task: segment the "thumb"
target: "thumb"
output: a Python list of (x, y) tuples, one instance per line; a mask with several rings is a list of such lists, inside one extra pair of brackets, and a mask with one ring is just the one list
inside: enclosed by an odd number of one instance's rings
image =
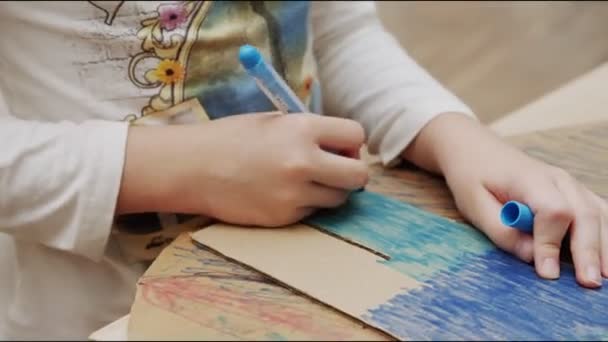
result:
[(471, 192), (471, 198), (463, 213), (467, 219), (471, 221), (477, 228), (487, 235), (489, 239), (501, 249), (516, 256), (524, 262), (531, 263), (534, 255), (533, 250), (534, 245), (532, 236), (513, 228), (504, 225), (500, 220), (500, 212), (502, 205), (493, 194), (489, 192), (486, 188), (481, 186)]

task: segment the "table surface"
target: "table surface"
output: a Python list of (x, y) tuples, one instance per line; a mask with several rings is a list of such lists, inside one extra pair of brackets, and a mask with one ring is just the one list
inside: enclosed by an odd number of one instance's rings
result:
[(510, 136), (514, 134), (521, 134), (582, 124), (588, 124), (608, 119), (606, 108), (608, 108), (608, 97), (605, 90), (608, 82), (608, 62), (585, 74), (525, 106), (494, 122), (488, 126), (502, 136)]
[[(606, 155), (608, 148), (608, 121), (602, 121), (605, 100), (596, 95), (599, 82), (601, 77), (608, 80), (605, 66), (588, 74), (514, 113), (512, 120), (496, 124), (492, 128), (500, 134), (507, 135), (517, 131), (526, 133), (506, 138), (511, 142), (528, 153), (549, 163), (563, 167), (591, 189), (602, 196), (608, 199), (608, 159)], [(244, 329), (240, 332), (248, 338), (269, 339), (284, 337), (291, 339), (302, 339), (310, 337), (318, 339), (385, 340), (390, 338), (321, 304), (299, 295), (248, 270), (240, 269), (235, 264), (210, 253), (205, 255), (208, 261), (214, 261), (213, 274), (220, 272), (228, 276), (220, 286), (228, 285), (242, 290), (228, 302), (224, 302), (226, 319), (235, 322), (241, 322)], [(397, 169), (384, 169), (376, 166), (371, 169), (373, 174), (368, 188), (414, 205), (439, 215), (458, 221), (462, 220), (442, 179), (427, 174), (409, 166)], [(124, 340), (128, 337), (143, 339), (175, 339), (176, 330), (163, 327), (141, 327), (147, 322), (137, 313), (141, 300), (136, 300), (131, 314), (91, 335), (92, 340)], [(256, 316), (248, 313), (256, 313), (255, 305), (259, 306), (261, 302), (250, 302), (250, 298), (260, 291), (273, 294), (270, 301), (263, 303), (272, 307), (273, 303), (289, 304), (294, 314), (307, 318), (306, 325), (297, 327), (285, 326), (277, 328), (276, 324), (261, 323)], [(237, 338), (228, 331), (218, 329), (199, 329), (202, 321), (208, 325), (217, 312), (206, 314), (204, 307), (197, 314), (199, 321), (195, 328), (206, 338), (231, 339)], [(547, 125), (525, 117), (543, 116), (545, 120), (552, 120), (551, 112), (562, 103), (570, 103), (556, 119), (558, 123)], [(167, 252), (192, 248), (190, 237), (183, 236), (167, 248)], [(573, 103), (584, 103), (583, 112), (578, 115), (578, 121), (563, 118), (567, 110), (574, 111)], [(248, 278), (257, 280), (258, 287), (244, 286), (242, 280)], [(165, 275), (172, 272), (171, 267), (163, 264)], [(236, 304), (241, 308), (237, 311), (228, 310)], [(588, 123), (571, 127), (575, 122)], [(564, 128), (543, 131), (552, 127)], [(130, 334), (126, 333), (130, 324)], [(177, 330), (185, 328), (177, 326)]]

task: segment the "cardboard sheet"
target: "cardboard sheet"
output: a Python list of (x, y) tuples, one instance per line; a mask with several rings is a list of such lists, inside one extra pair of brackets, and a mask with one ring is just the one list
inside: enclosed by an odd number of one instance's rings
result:
[(303, 296), (297, 296), (290, 290), (275, 283), (271, 279), (233, 263), (207, 250), (196, 246), (189, 234), (182, 234), (169, 246), (165, 249), (140, 280), (129, 320), (128, 334), (129, 340), (324, 340), (332, 341), (341, 340), (351, 341), (390, 340), (388, 336), (362, 323)]
[(306, 225), (299, 225), (278, 229), (268, 229), (232, 226), (216, 224), (194, 233), (192, 238), (200, 243), (211, 248), (228, 257), (237, 260), (289, 285), (318, 300), (358, 318), (365, 314), (369, 308), (381, 305), (401, 291), (419, 286), (418, 282), (387, 267), (379, 262), (383, 259), (368, 251)]

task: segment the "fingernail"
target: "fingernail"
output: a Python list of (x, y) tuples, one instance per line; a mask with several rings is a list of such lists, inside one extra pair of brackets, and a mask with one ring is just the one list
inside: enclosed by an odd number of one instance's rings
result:
[(594, 283), (598, 285), (601, 285), (601, 278), (600, 273), (598, 268), (594, 266), (589, 266), (587, 269), (587, 278)]
[(543, 262), (541, 269), (542, 272), (544, 276), (545, 277), (554, 279), (559, 278), (559, 265), (556, 259), (552, 258), (546, 258)]

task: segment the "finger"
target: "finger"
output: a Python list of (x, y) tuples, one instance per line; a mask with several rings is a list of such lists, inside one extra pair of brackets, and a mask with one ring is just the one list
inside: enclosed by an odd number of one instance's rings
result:
[(598, 205), (600, 212), (600, 223), (601, 227), (600, 230), (601, 268), (603, 277), (608, 278), (608, 203), (602, 198), (591, 191), (587, 190), (592, 198), (593, 197)]
[(295, 212), (296, 219), (293, 221), (299, 221), (311, 215), (315, 212), (316, 209), (311, 207), (301, 207), (296, 209), (296, 214)]
[(305, 205), (308, 207), (319, 208), (331, 208), (339, 206), (343, 204), (347, 200), (349, 193), (348, 191), (332, 188), (325, 186), (317, 184), (312, 184), (305, 192), (302, 197), (306, 199)]
[(251, 226), (256, 226), (268, 228), (282, 228), (288, 225), (294, 224), (309, 216), (315, 212), (315, 208), (309, 207), (296, 207), (291, 210), (272, 213), (255, 212), (252, 219), (245, 222), (241, 221), (231, 222), (237, 224)]
[(600, 233), (601, 243), (601, 265), (602, 273), (603, 277), (608, 278), (608, 206), (604, 201), (604, 207), (600, 210), (602, 210), (601, 217), (601, 229)]
[(595, 199), (580, 185), (576, 181), (570, 177), (559, 177), (554, 183), (569, 203), (574, 210), (574, 219), (571, 225), (571, 250), (576, 273), (577, 281), (582, 285), (588, 287), (597, 287), (601, 286), (600, 254), (601, 238), (600, 232), (601, 226), (600, 211)]
[(596, 287), (601, 286), (601, 253), (600, 249), (601, 239), (601, 234), (600, 229), (601, 225), (599, 217), (595, 217), (582, 213), (575, 213), (575, 219), (572, 226), (571, 241), (571, 250), (576, 273), (576, 278), (581, 285), (588, 287)]
[(287, 214), (282, 214), (279, 219), (271, 221), (271, 224), (257, 224), (264, 227), (272, 227), (279, 228), (294, 224), (302, 220), (311, 215), (315, 212), (315, 208), (309, 207), (298, 207), (291, 211)]
[(563, 240), (573, 220), (574, 216), (573, 211), (563, 195), (551, 181), (543, 181), (536, 184), (536, 197), (526, 199), (535, 215), (534, 222), (534, 255), (535, 265), (538, 275), (547, 279), (557, 279), (560, 275), (560, 251)]
[(501, 207), (500, 203), (485, 187), (480, 187), (474, 190), (472, 194), (473, 198), (472, 205), (463, 210), (468, 219), (483, 232), (501, 249), (516, 256), (523, 261), (528, 263), (532, 261), (533, 257), (533, 243), (532, 236), (513, 228), (503, 225), (499, 218)]
[(312, 180), (322, 185), (344, 190), (355, 190), (363, 187), (367, 184), (369, 177), (368, 165), (364, 161), (319, 151), (315, 168), (312, 175)]
[(357, 121), (333, 117), (323, 117), (323, 120), (318, 120), (317, 135), (317, 142), (322, 148), (333, 151), (337, 151), (341, 154), (351, 155), (357, 153), (365, 141), (365, 133), (363, 128)]
[(361, 149), (356, 149), (358, 150), (351, 151), (347, 150), (339, 151), (333, 151), (338, 153), (337, 154), (345, 157), (357, 159), (361, 159), (361, 155), (360, 153)]

